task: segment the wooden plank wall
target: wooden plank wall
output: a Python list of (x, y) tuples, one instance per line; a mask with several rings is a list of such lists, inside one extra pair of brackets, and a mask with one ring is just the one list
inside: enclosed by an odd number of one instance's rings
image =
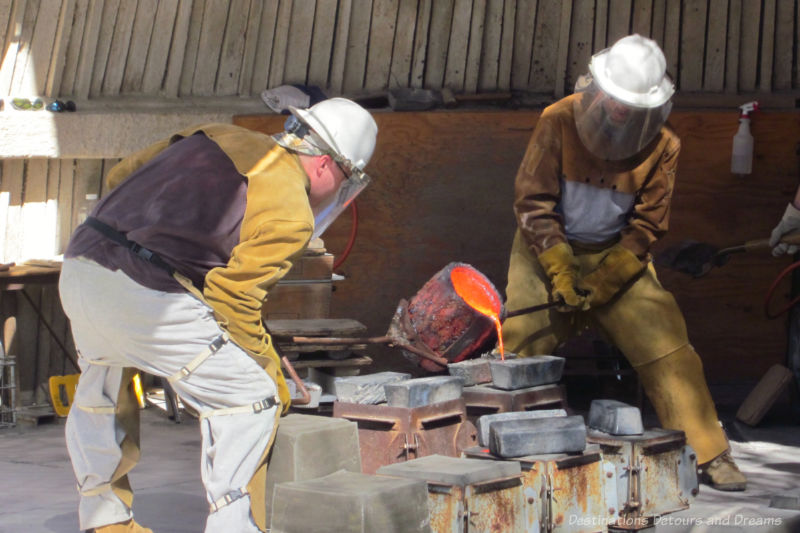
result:
[(530, 0), (47, 0), (0, 0), (0, 41), (5, 46), (0, 73), (0, 94), (58, 96), (83, 99), (129, 94), (165, 96), (256, 95), (267, 88), (289, 83), (318, 85), (334, 93), (352, 93), (401, 86), (440, 88), (444, 86), (466, 92), (518, 89), (559, 96), (569, 92), (592, 54), (634, 31), (657, 40), (666, 52), (670, 71), (680, 91), (739, 92), (797, 89), (800, 81), (796, 0), (753, 2), (738, 0), (579, 0), (556, 2)]
[[(745, 102), (754, 93), (786, 93), (800, 89), (799, 0), (566, 0), (561, 2), (533, 0), (0, 0), (0, 45), (4, 46), (0, 71), (0, 95), (8, 109), (11, 96), (71, 99), (80, 102), (124, 96), (141, 96), (174, 99), (193, 97), (257, 97), (263, 89), (293, 83), (322, 86), (330, 95), (368, 93), (394, 87), (448, 88), (465, 93), (513, 90), (541, 95), (545, 101), (570, 93), (577, 77), (585, 72), (590, 55), (633, 31), (657, 39), (666, 53), (669, 71), (681, 92), (740, 95)], [(0, 262), (61, 253), (86, 194), (99, 189), (99, 177), (114, 161), (64, 160), (8, 160), (0, 162)], [(61, 309), (46, 290), (38, 299), (57, 316)], [(35, 358), (36, 347), (27, 342), (22, 358)], [(23, 375), (26, 390), (36, 389), (31, 376)], [(52, 343), (41, 341), (51, 355), (55, 360)]]

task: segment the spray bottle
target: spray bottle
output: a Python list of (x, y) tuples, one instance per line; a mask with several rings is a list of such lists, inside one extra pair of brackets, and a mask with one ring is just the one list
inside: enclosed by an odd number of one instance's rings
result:
[(747, 175), (751, 173), (752, 169), (753, 143), (753, 137), (750, 131), (750, 113), (758, 110), (759, 106), (757, 101), (752, 101), (740, 106), (741, 112), (739, 120), (739, 128), (733, 139), (731, 166), (732, 173), (736, 175)]

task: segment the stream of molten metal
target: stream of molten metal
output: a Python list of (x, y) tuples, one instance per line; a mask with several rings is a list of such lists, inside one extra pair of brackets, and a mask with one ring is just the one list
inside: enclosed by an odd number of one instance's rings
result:
[(471, 307), (477, 311), (489, 317), (494, 323), (497, 331), (498, 341), (501, 357), (504, 361), (504, 349), (502, 335), (502, 327), (499, 315), (502, 308), (499, 296), (490, 284), (484, 279), (480, 273), (466, 267), (457, 266), (451, 272), (451, 280), (456, 293)]

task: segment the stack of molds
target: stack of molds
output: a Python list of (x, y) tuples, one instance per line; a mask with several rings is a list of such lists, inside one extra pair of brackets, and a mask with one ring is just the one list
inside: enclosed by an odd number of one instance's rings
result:
[(464, 455), (471, 458), (496, 460), (503, 459), (520, 463), (526, 500), (531, 504), (528, 508), (529, 531), (583, 533), (605, 532), (616, 511), (616, 485), (614, 468), (603, 463), (599, 445), (587, 446), (587, 429), (582, 416), (568, 416), (564, 409), (498, 413), (482, 416), (477, 420), (480, 446), (465, 450)]
[(383, 385), (386, 403), (375, 404), (351, 403), (338, 401), (334, 403), (333, 416), (357, 422), (363, 473), (374, 473), (382, 466), (436, 454), (458, 458), (462, 450), (477, 443), (477, 432), (474, 425), (467, 420), (465, 403), (462, 397), (463, 383), (461, 378), (450, 376), (433, 376), (414, 379), (391, 380)]
[(518, 358), (513, 354), (506, 354), (505, 360), (484, 357), (449, 365), (448, 369), (451, 375), (463, 377), (466, 385), (463, 394), (469, 418), (473, 421), (482, 415), (488, 414), (551, 408), (567, 408), (565, 388), (557, 383), (561, 380), (565, 358), (548, 355)]
[(600, 446), (604, 460), (615, 470), (617, 507), (613, 526), (621, 529), (636, 530), (652, 527), (656, 517), (688, 508), (698, 492), (697, 459), (694, 451), (687, 443), (683, 432), (658, 428), (638, 431), (641, 426), (632, 407), (603, 400), (599, 406), (592, 405), (594, 413), (590, 412), (590, 426), (601, 426), (604, 430), (592, 428), (588, 432), (586, 441)]
[(530, 531), (528, 507), (533, 506), (525, 500), (519, 463), (508, 461), (491, 461), (433, 455), (399, 464), (384, 466), (378, 470), (378, 474), (425, 481), (427, 484), (430, 521), (432, 531), (438, 533), (487, 533), (501, 531), (505, 533), (522, 533)]
[[(598, 445), (589, 445), (582, 452), (566, 454), (543, 454), (515, 458), (509, 461), (520, 463), (527, 513), (528, 532), (555, 533), (603, 533), (608, 531), (608, 524), (616, 520), (616, 482), (614, 468), (603, 461)], [(474, 447), (464, 451), (464, 457), (495, 461), (499, 459), (483, 447)]]

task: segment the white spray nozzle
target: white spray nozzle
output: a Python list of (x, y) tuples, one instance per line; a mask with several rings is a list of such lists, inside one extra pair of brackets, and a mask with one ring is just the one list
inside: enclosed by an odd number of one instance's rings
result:
[(749, 118), (749, 114), (755, 111), (759, 111), (759, 105), (758, 101), (751, 101), (740, 106), (741, 112), (741, 118)]

